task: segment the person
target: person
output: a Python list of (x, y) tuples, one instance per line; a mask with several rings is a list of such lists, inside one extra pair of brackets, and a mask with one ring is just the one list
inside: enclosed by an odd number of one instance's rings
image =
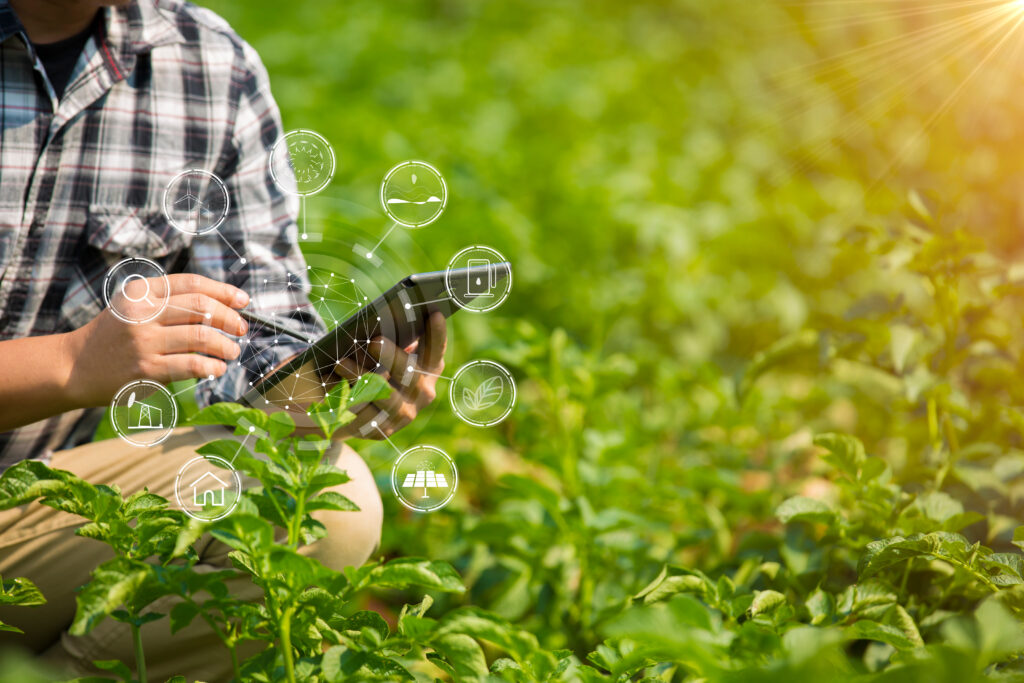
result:
[[(262, 366), (280, 364), (302, 346), (250, 328), (237, 311), (243, 308), (270, 315), (292, 306), (295, 291), (308, 291), (307, 269), (297, 243), (297, 198), (276, 186), (268, 165), (271, 150), (282, 135), (280, 116), (258, 55), (215, 13), (178, 0), (0, 0), (0, 389), (0, 469), (34, 457), (93, 482), (118, 485), (125, 493), (146, 488), (170, 499), (177, 470), (205, 439), (193, 429), (178, 428), (161, 445), (141, 450), (116, 439), (90, 442), (106, 405), (122, 385), (141, 378), (162, 383), (189, 378), (214, 378), (195, 385), (200, 405), (239, 396), (257, 368), (241, 354), (240, 341), (259, 349)], [(91, 569), (108, 557), (105, 545), (73, 534), (83, 520), (34, 504), (0, 513), (0, 576), (32, 578), (49, 601), (40, 608), (5, 609), (0, 618), (25, 630), (24, 636), (5, 635), (4, 643), (21, 643), (73, 675), (90, 674), (92, 660), (132, 659), (129, 632), (108, 619), (86, 636), (69, 636), (75, 589), (88, 581)], [(340, 376), (350, 380), (371, 367), (392, 380), (391, 397), (361, 408), (349, 435), (367, 436), (367, 423), (384, 436), (402, 427), (433, 399), (445, 348), (445, 319), (435, 314), (414, 359), (387, 340), (376, 340), (371, 355), (338, 366)], [(356, 503), (361, 511), (321, 514), (329, 535), (306, 550), (336, 569), (365, 562), (379, 541), (383, 507), (370, 470), (354, 451), (338, 441), (328, 454), (352, 479), (337, 489)], [(198, 620), (171, 643), (166, 622), (153, 622), (142, 629), (150, 676), (162, 679), (175, 673), (210, 681), (228, 676), (227, 656)], [(204, 169), (223, 180), (231, 204), (217, 236), (203, 237), (176, 230), (160, 207), (166, 185), (182, 169)], [(154, 321), (127, 324), (102, 303), (103, 274), (127, 256), (147, 258), (167, 270), (168, 306)], [(302, 336), (317, 338), (325, 329), (307, 299), (290, 316)], [(201, 552), (201, 563), (226, 566), (226, 549), (210, 542)], [(404, 376), (414, 362), (426, 371)]]

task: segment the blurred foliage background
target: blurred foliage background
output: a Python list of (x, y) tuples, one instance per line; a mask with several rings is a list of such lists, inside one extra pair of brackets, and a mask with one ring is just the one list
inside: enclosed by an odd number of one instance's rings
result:
[[(520, 383), (520, 401), (509, 420), (486, 431), (459, 423), (442, 396), (422, 419), (393, 439), (399, 447), (432, 442), (454, 455), (460, 469), (459, 493), (448, 509), (429, 515), (411, 515), (389, 495), (390, 445), (355, 443), (376, 472), (387, 508), (382, 555), (427, 555), (455, 563), (471, 590), (457, 601), (486, 607), (536, 633), (543, 646), (587, 653), (599, 641), (604, 622), (670, 562), (700, 568), (713, 576), (740, 571), (751, 558), (779, 560), (810, 591), (821, 552), (785, 536), (772, 511), (790, 493), (835, 501), (833, 478), (810, 440), (819, 431), (850, 431), (886, 461), (906, 493), (946, 489), (984, 517), (968, 535), (1005, 546), (1020, 511), (1020, 326), (1018, 274), (1023, 189), (1020, 9), (1010, 2), (746, 2), (565, 0), (345, 2), (252, 0), (246, 3), (206, 2), (258, 50), (268, 69), (286, 129), (312, 128), (330, 139), (339, 163), (332, 186), (306, 203), (307, 218), (325, 237), (305, 250), (312, 264), (359, 274), (383, 287), (407, 272), (442, 268), (461, 247), (482, 242), (503, 252), (515, 266), (513, 294), (501, 308), (484, 316), (456, 315), (450, 327), (449, 369), (475, 358), (493, 358), (510, 366)], [(420, 231), (396, 231), (385, 243), (379, 270), (355, 256), (353, 244), (374, 244), (389, 226), (376, 201), (380, 180), (391, 165), (411, 157), (433, 162), (447, 177), (451, 199), (443, 219)]]

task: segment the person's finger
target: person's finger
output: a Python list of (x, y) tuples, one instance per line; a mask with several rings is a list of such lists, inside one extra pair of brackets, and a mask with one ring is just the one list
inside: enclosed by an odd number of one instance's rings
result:
[(166, 355), (192, 352), (205, 354), (231, 361), (240, 355), (240, 348), (237, 343), (210, 327), (202, 325), (177, 325), (165, 328), (162, 336), (163, 346), (158, 352)]
[(447, 337), (446, 320), (443, 314), (435, 311), (430, 317), (427, 322), (420, 360), (421, 367), (429, 372), (438, 373), (442, 366), (447, 344)]
[(248, 329), (248, 325), (236, 311), (213, 298), (201, 293), (190, 293), (172, 296), (168, 301), (168, 305), (160, 317), (160, 322), (166, 325), (206, 324), (232, 335), (237, 336), (244, 335)]
[(378, 338), (373, 340), (368, 353), (380, 364), (379, 370), (389, 373), (395, 384), (404, 386), (406, 376), (416, 369), (409, 370), (411, 363), (409, 354), (395, 345), (389, 338)]
[(408, 424), (416, 417), (417, 411), (415, 405), (396, 391), (389, 396), (370, 403), (355, 411), (356, 418), (347, 426), (351, 431), (367, 438), (381, 439), (381, 432), (389, 436)]
[(195, 378), (196, 379), (221, 376), (226, 372), (227, 366), (224, 361), (196, 354), (175, 354), (161, 357), (162, 369), (158, 371), (156, 379), (163, 383)]
[[(179, 273), (166, 276), (170, 287), (170, 296), (192, 293), (198, 293), (203, 294), (219, 301), (225, 305), (234, 308), (243, 308), (249, 303), (249, 296), (245, 291), (231, 285), (214, 280), (197, 274)], [(157, 278), (153, 280), (161, 284), (154, 284), (154, 293), (159, 297), (164, 297), (162, 279)]]

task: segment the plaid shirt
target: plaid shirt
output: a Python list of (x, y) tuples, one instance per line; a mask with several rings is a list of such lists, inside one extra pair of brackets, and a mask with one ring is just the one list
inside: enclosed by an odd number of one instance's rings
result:
[[(121, 8), (105, 9), (99, 32), (89, 39), (59, 102), (20, 23), (6, 0), (0, 0), (0, 340), (57, 333), (79, 328), (102, 311), (102, 281), (108, 266), (128, 256), (144, 256), (161, 264), (167, 272), (193, 272), (246, 289), (252, 297), (251, 309), (268, 313), (296, 307), (296, 291), (301, 311), (291, 316), (302, 333), (314, 338), (322, 333), (322, 323), (309, 305), (306, 267), (297, 244), (297, 199), (278, 190), (267, 166), (270, 150), (281, 134), (280, 115), (270, 92), (267, 74), (254, 50), (212, 12), (175, 0), (141, 0)], [(164, 188), (177, 173), (188, 168), (208, 169), (225, 181), (232, 207), (217, 235), (191, 236), (172, 227), (161, 210)], [(0, 435), (0, 467), (88, 441), (104, 410), (91, 409), (63, 414)], [(237, 397), (253, 375), (299, 350), (297, 346), (253, 330), (248, 347), (255, 349), (215, 382), (200, 383), (196, 393), (200, 404)]]

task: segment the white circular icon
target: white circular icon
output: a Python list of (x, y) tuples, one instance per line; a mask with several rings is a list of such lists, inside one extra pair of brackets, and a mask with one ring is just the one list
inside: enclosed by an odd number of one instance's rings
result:
[(452, 409), (458, 417), (468, 424), (481, 427), (491, 426), (502, 421), (510, 414), (516, 399), (516, 387), (513, 375), (503, 366), (490, 360), (477, 360), (466, 364), (457, 371), (449, 385), (449, 396)]
[(392, 488), (399, 501), (408, 508), (420, 512), (432, 512), (446, 505), (454, 496), (458, 481), (457, 469), (453, 460), (441, 450), (433, 446), (419, 445), (406, 450), (397, 458), (392, 471)]
[(223, 181), (213, 173), (202, 169), (188, 169), (175, 176), (168, 185), (164, 194), (163, 207), (165, 215), (172, 226), (182, 232), (193, 235), (204, 235), (217, 229), (224, 221), (230, 207), (230, 201), (227, 189)]
[(488, 246), (474, 245), (463, 249), (450, 259), (445, 272), (445, 281), (446, 289), (452, 301), (462, 309), (472, 312), (481, 313), (493, 310), (499, 306), (507, 299), (512, 287), (512, 273), (511, 264), (496, 250)]
[(137, 380), (122, 387), (115, 396), (110, 405), (110, 416), (112, 425), (115, 431), (123, 440), (132, 445), (142, 447), (152, 446), (160, 443), (167, 438), (176, 426), (177, 408), (173, 395), (161, 384), (148, 380)]
[(417, 228), (426, 226), (438, 219), (445, 209), (447, 198), (447, 186), (439, 171), (430, 164), (420, 161), (404, 161), (388, 171), (381, 185), (380, 200), (385, 213), (397, 224), (407, 228)]
[(207, 455), (194, 458), (181, 467), (175, 480), (174, 491), (176, 499), (182, 511), (189, 516), (200, 521), (211, 522), (224, 518), (234, 510), (242, 493), (242, 484), (240, 475), (226, 459), (214, 455)]
[(163, 269), (154, 261), (140, 257), (129, 257), (112, 266), (105, 275), (102, 291), (104, 303), (115, 316), (125, 322), (137, 324), (148, 322), (156, 318), (167, 307), (170, 291), (169, 281)]
[(321, 135), (311, 130), (299, 129), (288, 132), (277, 141), (271, 151), (269, 164), (272, 178), (281, 190), (292, 195), (309, 196), (316, 194), (325, 188), (332, 180), (335, 169), (335, 155), (328, 141)]

